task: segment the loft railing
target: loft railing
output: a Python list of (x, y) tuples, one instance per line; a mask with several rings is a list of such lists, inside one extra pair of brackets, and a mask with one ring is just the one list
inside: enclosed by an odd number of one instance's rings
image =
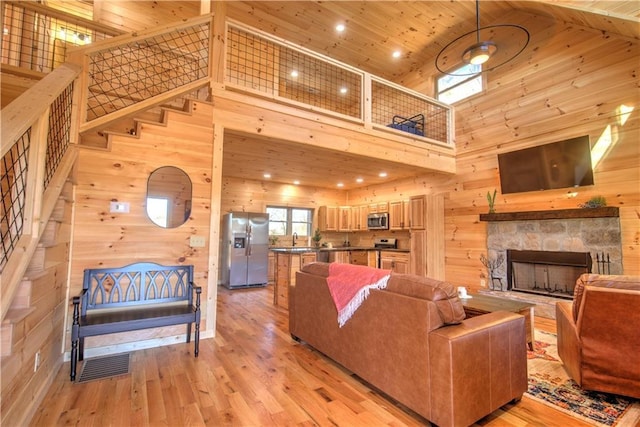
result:
[(70, 61), (83, 66), (80, 132), (97, 129), (120, 118), (205, 87), (210, 83), (223, 83), (226, 89), (240, 91), (362, 124), (364, 128), (381, 130), (428, 143), (453, 147), (453, 111), (451, 106), (329, 58), (230, 20), (226, 24), (224, 81), (212, 82), (213, 68), (219, 64), (213, 64), (213, 17), (208, 14), (176, 24), (149, 31), (116, 37), (73, 50), (68, 57)]
[(123, 32), (95, 22), (62, 12), (35, 2), (2, 1), (2, 20), (3, 26), (2, 47), (0, 55), (0, 62), (7, 65), (44, 73), (48, 73), (64, 62), (67, 51), (70, 47), (86, 45), (90, 43), (122, 34)]
[(34, 252), (76, 157), (72, 144), (76, 129), (73, 113), (74, 82), (80, 71), (78, 67), (65, 64), (53, 71), (2, 110), (1, 133), (2, 137), (0, 171), (0, 242), (2, 249), (0, 260), (1, 306), (3, 319), (12, 301), (13, 296)]
[(292, 44), (229, 19), (227, 25), (225, 87), (254, 94), (360, 123), (367, 127), (394, 132), (399, 135), (409, 136), (432, 143), (453, 146), (453, 107), (421, 94), (311, 51)]

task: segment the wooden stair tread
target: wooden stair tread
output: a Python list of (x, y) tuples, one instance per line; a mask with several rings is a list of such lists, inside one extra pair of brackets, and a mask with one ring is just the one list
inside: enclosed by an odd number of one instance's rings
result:
[(37, 307), (33, 306), (32, 307), (20, 309), (9, 309), (5, 317), (2, 321), (2, 326), (11, 325), (17, 323), (25, 318), (34, 311)]

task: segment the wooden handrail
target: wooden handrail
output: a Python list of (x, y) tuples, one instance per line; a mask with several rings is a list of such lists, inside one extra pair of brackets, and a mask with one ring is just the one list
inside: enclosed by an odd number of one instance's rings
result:
[(7, 0), (4, 3), (39, 13), (46, 16), (56, 18), (72, 24), (78, 25), (94, 31), (100, 32), (110, 36), (116, 36), (126, 34), (126, 32), (97, 22), (74, 15), (37, 3), (29, 1), (15, 1)]
[(92, 53), (98, 52), (126, 44), (143, 40), (172, 31), (197, 25), (211, 22), (212, 18), (212, 14), (206, 14), (176, 23), (136, 32), (119, 35), (106, 40), (95, 41), (90, 44), (82, 46), (74, 46), (69, 48), (69, 54), (74, 56), (77, 55), (88, 55)]
[(69, 85), (80, 74), (81, 70), (79, 66), (66, 63), (47, 75), (40, 81), (30, 88), (18, 98), (2, 109), (2, 121), (0, 129), (2, 137), (2, 145), (0, 156), (4, 156), (13, 145), (16, 140), (49, 108), (51, 104)]

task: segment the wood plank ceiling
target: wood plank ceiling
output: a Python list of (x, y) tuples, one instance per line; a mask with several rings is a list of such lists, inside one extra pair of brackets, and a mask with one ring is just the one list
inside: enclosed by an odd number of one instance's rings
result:
[[(316, 2), (304, 1), (239, 1), (226, 3), (228, 16), (264, 31), (392, 81), (410, 86), (412, 81), (405, 81), (405, 76), (415, 76), (427, 64), (432, 64), (441, 48), (457, 37), (475, 29), (476, 19), (475, 1), (365, 2), (341, 1)], [(339, 181), (348, 189), (379, 182), (385, 179), (399, 179), (426, 173), (397, 163), (378, 162), (325, 150), (291, 146), (280, 141), (259, 140), (231, 134), (225, 141), (224, 175), (248, 179), (260, 179), (263, 171), (272, 171), (272, 180), (287, 183), (298, 180), (305, 185), (334, 188)], [(515, 12), (554, 17), (559, 20), (635, 38), (640, 36), (637, 18), (640, 14), (639, 2), (632, 1), (562, 1), (551, 4), (538, 1), (481, 1), (480, 6), (481, 25), (508, 23), (508, 17)], [(334, 30), (337, 23), (346, 24), (346, 32), (339, 34)], [(401, 51), (401, 58), (391, 58), (394, 50)], [(389, 174), (387, 178), (377, 177), (382, 170)], [(364, 177), (363, 183), (356, 183), (356, 177)]]
[[(228, 16), (259, 29), (389, 80), (415, 88), (418, 77), (423, 81), (421, 90), (428, 91), (424, 82), (434, 74), (433, 63), (439, 51), (457, 37), (476, 28), (476, 5), (474, 0), (451, 1), (231, 1), (226, 3)], [(377, 173), (385, 169), (391, 179), (426, 173), (397, 163), (373, 162), (368, 158), (349, 156), (327, 150), (293, 147), (283, 142), (230, 134), (225, 143), (224, 175), (245, 179), (262, 179), (262, 172), (271, 171), (272, 180), (289, 184), (298, 179), (304, 185), (333, 188), (340, 180), (346, 189), (378, 182)], [(640, 39), (640, 1), (577, 1), (509, 0), (509, 1), (480, 1), (481, 26), (509, 22), (515, 16), (534, 18), (538, 15), (634, 39)], [(200, 13), (201, 5), (208, 1), (157, 2), (153, 1), (123, 2), (93, 0), (94, 12), (100, 15), (102, 22), (127, 31), (133, 31), (156, 26)], [(336, 33), (335, 25), (343, 22), (347, 28), (344, 33)], [(401, 58), (394, 59), (391, 55), (394, 50), (400, 50)], [(358, 175), (366, 179), (361, 185), (354, 181)]]

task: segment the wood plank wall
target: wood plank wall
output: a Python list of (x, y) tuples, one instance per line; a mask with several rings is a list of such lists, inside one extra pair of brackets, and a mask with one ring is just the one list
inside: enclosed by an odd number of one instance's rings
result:
[[(81, 289), (83, 269), (87, 268), (116, 267), (140, 261), (149, 261), (167, 265), (190, 264), (195, 265), (195, 282), (203, 288), (203, 311), (202, 332), (214, 333), (205, 329), (208, 304), (215, 306), (215, 296), (207, 291), (209, 263), (209, 249), (213, 146), (212, 105), (194, 101), (193, 113), (170, 112), (165, 124), (143, 124), (136, 137), (117, 135), (112, 137), (110, 150), (81, 149), (79, 157), (77, 174), (76, 205), (72, 251), (70, 295), (77, 295)], [(178, 228), (164, 229), (151, 222), (147, 216), (145, 206), (147, 180), (151, 172), (162, 166), (175, 166), (185, 171), (192, 181), (192, 209), (190, 219)], [(184, 327), (173, 327), (96, 337), (86, 341), (87, 348), (123, 343), (132, 343), (184, 334)], [(110, 201), (126, 202), (130, 204), (130, 213), (110, 213)], [(190, 248), (189, 241), (191, 235), (205, 236), (207, 244), (205, 248)]]
[[(478, 215), (488, 211), (486, 194), (497, 188), (496, 211), (502, 212), (574, 208), (596, 195), (605, 196), (609, 206), (619, 206), (622, 232), (623, 266), (625, 274), (640, 275), (640, 110), (637, 59), (640, 55), (638, 40), (628, 39), (576, 26), (565, 25), (539, 16), (529, 21), (518, 15), (505, 18), (505, 23), (521, 18), (526, 27), (535, 26), (530, 45), (521, 58), (486, 75), (487, 88), (484, 93), (456, 105), (457, 173), (452, 177), (430, 175), (349, 193), (350, 202), (376, 197), (393, 198), (425, 192), (445, 194), (446, 252), (446, 279), (457, 285), (464, 285), (474, 289), (487, 274), (478, 257), (486, 251), (486, 223), (480, 222)], [(568, 189), (501, 195), (496, 154), (587, 134), (593, 144), (606, 132), (611, 133), (614, 143), (602, 161), (595, 168), (595, 186), (576, 189), (576, 197), (570, 197)], [(413, 82), (416, 90), (432, 94), (432, 85), (420, 78), (434, 71), (426, 67), (405, 79), (405, 83)], [(619, 111), (621, 104), (634, 108), (624, 123)]]

